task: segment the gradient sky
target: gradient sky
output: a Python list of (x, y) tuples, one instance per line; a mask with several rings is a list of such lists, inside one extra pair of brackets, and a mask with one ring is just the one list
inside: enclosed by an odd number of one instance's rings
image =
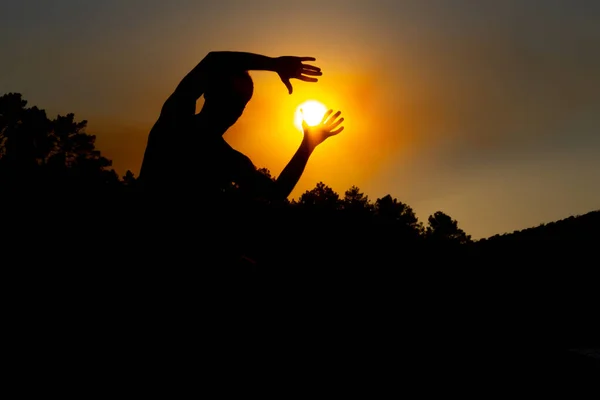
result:
[(246, 154), (258, 165), (279, 174), (302, 139), (292, 122), (295, 108), (304, 100), (315, 99), (346, 114), (345, 132), (318, 147), (292, 197), (296, 197), (322, 180), (341, 194), (352, 185), (357, 185), (374, 200), (389, 193), (411, 206), (422, 221), (438, 209), (451, 215), (465, 231), (477, 239), (600, 209), (600, 2), (579, 0), (426, 1), (380, 0), (311, 1), (183, 0), (21, 0), (0, 3), (0, 93), (21, 92), (30, 104), (46, 109), (51, 116), (74, 112), (77, 118), (89, 120), (88, 133), (96, 134), (98, 148), (113, 161), (116, 172), (139, 171), (148, 133), (163, 103), (177, 84), (210, 50), (234, 50), (272, 55), (314, 56), (325, 74), (317, 85), (295, 81), (295, 92), (290, 97), (274, 73), (254, 72), (255, 95), (239, 122), (225, 137), (235, 147)]

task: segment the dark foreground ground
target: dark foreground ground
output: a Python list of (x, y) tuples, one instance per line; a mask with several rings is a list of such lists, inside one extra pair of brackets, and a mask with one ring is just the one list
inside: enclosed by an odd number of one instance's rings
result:
[[(354, 227), (356, 235), (342, 235), (349, 227), (332, 224), (318, 227), (276, 219), (259, 225), (247, 219), (228, 224), (178, 215), (149, 220), (150, 208), (133, 214), (115, 206), (110, 213), (66, 213), (59, 208), (42, 213), (33, 208), (7, 216), (4, 232), (3, 284), (11, 330), (24, 345), (21, 361), (35, 359), (38, 367), (84, 380), (111, 372), (112, 376), (158, 376), (161, 382), (171, 375), (223, 383), (223, 388), (242, 385), (249, 393), (259, 389), (266, 392), (282, 386), (287, 393), (354, 394), (378, 398), (377, 392), (426, 395), (474, 394), (481, 398), (504, 392), (513, 395), (551, 394), (571, 398), (592, 393), (599, 378), (598, 358), (572, 350), (597, 348), (597, 241), (532, 241), (474, 247), (386, 240), (383, 234), (372, 240), (367, 227)], [(239, 262), (239, 255), (258, 247), (262, 256), (256, 264)]]

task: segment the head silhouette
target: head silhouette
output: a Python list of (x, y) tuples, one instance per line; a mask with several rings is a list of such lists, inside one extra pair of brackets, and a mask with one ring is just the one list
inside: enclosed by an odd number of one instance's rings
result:
[(204, 95), (204, 104), (201, 113), (205, 119), (214, 130), (221, 135), (239, 119), (253, 94), (253, 81), (247, 71), (233, 73), (224, 73), (213, 78), (206, 89)]

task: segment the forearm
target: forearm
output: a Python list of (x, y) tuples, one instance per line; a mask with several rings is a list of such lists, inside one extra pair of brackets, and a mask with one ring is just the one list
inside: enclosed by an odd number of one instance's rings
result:
[(206, 58), (210, 64), (212, 68), (219, 71), (223, 70), (248, 71), (254, 70), (271, 71), (275, 71), (275, 66), (276, 58), (266, 56), (252, 53), (227, 51), (221, 51), (219, 52), (212, 52), (208, 54)]
[(279, 199), (285, 199), (290, 195), (303, 173), (309, 158), (315, 148), (309, 145), (308, 141), (303, 140), (300, 146), (290, 161), (281, 173), (275, 183), (275, 196)]
[(176, 89), (175, 94), (183, 97), (198, 98), (203, 94), (207, 81), (216, 74), (227, 72), (258, 70), (269, 71), (275, 71), (275, 58), (251, 53), (239, 52), (225, 52), (211, 52), (191, 71), (186, 75)]

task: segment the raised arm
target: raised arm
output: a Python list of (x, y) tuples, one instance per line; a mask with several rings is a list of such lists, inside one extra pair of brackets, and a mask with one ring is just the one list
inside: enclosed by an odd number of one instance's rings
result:
[(309, 127), (304, 120), (303, 125), (304, 137), (297, 151), (278, 177), (275, 182), (256, 170), (250, 159), (237, 151), (237, 162), (230, 162), (230, 164), (235, 164), (237, 173), (235, 177), (240, 185), (244, 187), (244, 190), (250, 193), (255, 197), (260, 197), (267, 198), (274, 201), (281, 201), (289, 197), (304, 171), (307, 163), (311, 155), (317, 146), (330, 137), (338, 134), (345, 128), (340, 126), (344, 119), (338, 117), (342, 114), (339, 111), (332, 115), (333, 110), (329, 110), (325, 115), (321, 123), (317, 126)]
[(197, 100), (205, 91), (208, 82), (218, 74), (223, 74), (228, 72), (256, 70), (275, 71), (275, 58), (256, 54), (241, 52), (210, 52), (203, 60), (186, 75), (177, 87), (174, 94), (179, 96)]
[(339, 127), (345, 118), (338, 119), (341, 114), (340, 110), (332, 115), (333, 110), (329, 110), (325, 115), (319, 125), (311, 127), (303, 120), (303, 126), (304, 136), (300, 146), (290, 161), (279, 176), (275, 184), (275, 198), (284, 199), (290, 195), (303, 173), (307, 163), (314, 149), (328, 138), (338, 134), (343, 131), (344, 127)]
[(229, 72), (259, 70), (276, 72), (291, 94), (293, 89), (289, 79), (293, 78), (308, 82), (318, 82), (317, 76), (323, 75), (319, 67), (302, 63), (308, 61), (315, 61), (314, 57), (302, 57), (290, 56), (272, 57), (244, 52), (219, 51), (221, 52), (211, 52), (193, 69), (182, 80), (171, 97), (180, 101), (195, 102), (205, 92), (208, 81), (218, 75)]

